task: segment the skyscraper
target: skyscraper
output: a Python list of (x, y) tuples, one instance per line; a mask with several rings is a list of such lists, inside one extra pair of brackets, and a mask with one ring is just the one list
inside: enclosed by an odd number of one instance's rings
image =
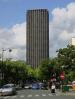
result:
[(33, 10), (28, 10), (27, 13), (27, 26), (26, 31), (27, 29), (26, 34), (26, 45), (27, 43), (26, 50), (26, 60), (27, 64), (31, 65), (34, 69), (35, 68), (44, 60), (49, 58), (49, 14), (47, 10), (48, 9), (37, 9)]

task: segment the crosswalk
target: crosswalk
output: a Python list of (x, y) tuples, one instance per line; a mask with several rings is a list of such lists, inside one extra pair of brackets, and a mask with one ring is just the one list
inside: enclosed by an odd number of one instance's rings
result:
[(43, 94), (39, 94), (31, 95), (33, 94), (23, 95), (25, 94), (21, 95), (11, 96), (5, 96), (2, 98), (0, 99), (16, 99), (21, 98), (19, 99), (26, 98), (37, 97), (41, 97), (42, 96), (43, 97), (50, 96), (50, 97), (55, 95), (56, 96), (67, 95), (65, 96), (69, 95), (73, 95), (72, 96), (75, 94), (67, 94), (69, 93), (64, 94), (66, 93), (62, 94), (58, 93), (54, 94), (48, 93), (50, 94), (41, 93)]

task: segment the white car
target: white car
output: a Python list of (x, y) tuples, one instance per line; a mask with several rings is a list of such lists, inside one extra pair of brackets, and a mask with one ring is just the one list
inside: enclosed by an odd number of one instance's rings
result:
[(2, 96), (7, 95), (12, 95), (16, 94), (16, 89), (14, 85), (15, 84), (7, 84), (5, 85), (0, 89), (0, 93)]
[(27, 89), (31, 89), (31, 84), (25, 84), (25, 87), (23, 88)]

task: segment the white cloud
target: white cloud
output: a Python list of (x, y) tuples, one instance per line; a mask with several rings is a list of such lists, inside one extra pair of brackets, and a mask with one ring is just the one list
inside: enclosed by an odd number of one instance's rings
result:
[(66, 40), (68, 40), (72, 37), (74, 37), (75, 33), (69, 33), (65, 30), (63, 31), (61, 31), (63, 32), (59, 34), (59, 39), (63, 41), (64, 42)]
[(52, 19), (50, 23), (50, 42), (52, 46), (52, 48), (50, 45), (50, 53), (54, 53), (52, 54), (54, 55), (50, 54), (51, 55), (49, 56), (54, 56), (56, 52), (56, 50), (62, 47), (66, 47), (69, 43), (72, 37), (75, 37), (75, 3), (71, 3), (69, 4), (64, 8), (57, 8), (53, 9), (52, 14)]
[(15, 36), (14, 41), (15, 41), (17, 45), (21, 46), (25, 46), (26, 44), (26, 23), (21, 23), (23, 24), (17, 24), (12, 27), (12, 31), (13, 31)]
[[(2, 48), (6, 49), (6, 51), (4, 53), (5, 56), (3, 56), (7, 58), (10, 57), (14, 59), (18, 59), (25, 60), (26, 58), (26, 24), (24, 23), (20, 23), (22, 24), (17, 24), (11, 27), (10, 29), (0, 28), (0, 54), (2, 50)], [(12, 51), (9, 55), (8, 49), (11, 48), (12, 50)]]
[(12, 53), (11, 57), (12, 55), (14, 59), (17, 59), (26, 60), (26, 23), (20, 23), (22, 24), (17, 24), (12, 27), (11, 29), (14, 33), (14, 35), (13, 44), (14, 44)]
[[(11, 41), (12, 43), (13, 35), (14, 33), (9, 29), (4, 28), (0, 28), (0, 50), (1, 48), (5, 48), (9, 47), (10, 43)], [(11, 38), (12, 36), (12, 40)]]

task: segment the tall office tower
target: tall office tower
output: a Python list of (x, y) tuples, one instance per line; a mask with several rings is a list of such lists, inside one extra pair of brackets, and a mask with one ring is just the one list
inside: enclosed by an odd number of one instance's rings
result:
[(27, 26), (26, 30), (27, 28), (26, 37), (26, 45), (27, 43), (26, 52), (26, 60), (27, 64), (31, 65), (34, 69), (35, 68), (44, 60), (49, 58), (49, 14), (47, 10), (48, 9), (37, 9), (33, 10), (28, 10), (27, 13)]

